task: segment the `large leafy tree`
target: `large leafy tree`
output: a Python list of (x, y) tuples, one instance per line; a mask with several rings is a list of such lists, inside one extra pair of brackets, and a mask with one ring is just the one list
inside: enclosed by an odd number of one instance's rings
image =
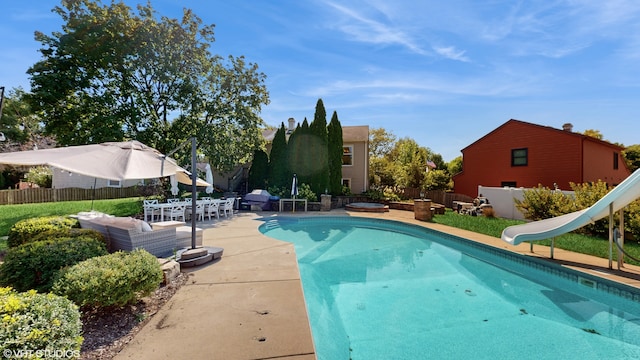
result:
[(583, 132), (583, 135), (589, 136), (600, 140), (604, 140), (602, 139), (604, 138), (602, 134), (599, 130), (592, 129), (588, 129)]
[(378, 158), (386, 156), (390, 153), (393, 148), (396, 141), (396, 136), (392, 133), (383, 128), (372, 128), (369, 133), (369, 150), (370, 158)]
[(633, 172), (640, 168), (640, 144), (635, 144), (637, 145), (632, 145), (625, 148), (623, 152), (623, 155), (631, 172)]
[(334, 111), (330, 122), (327, 127), (328, 141), (328, 156), (329, 178), (329, 192), (333, 195), (342, 195), (342, 167), (343, 145), (343, 136), (342, 127), (336, 111)]
[(40, 119), (32, 110), (27, 100), (25, 91), (21, 88), (14, 88), (6, 93), (3, 100), (0, 127), (0, 131), (4, 134), (7, 141), (19, 143), (23, 143), (40, 132)]
[[(36, 40), (42, 43), (42, 59), (30, 68), (32, 92), (31, 103), (42, 113), (46, 132), (55, 135), (60, 144), (67, 145), (137, 139), (166, 153), (192, 136), (197, 136), (200, 149), (218, 170), (225, 171), (249, 159), (262, 140), (259, 129), (262, 122), (258, 115), (263, 105), (268, 104), (268, 95), (264, 82), (266, 76), (258, 71), (257, 65), (245, 62), (243, 57), (229, 57), (225, 59), (209, 52), (214, 39), (214, 25), (203, 25), (201, 19), (186, 8), (181, 19), (159, 17), (150, 4), (137, 6), (137, 13), (120, 1), (104, 5), (99, 1), (81, 0), (67, 0), (52, 10), (64, 19), (62, 30), (49, 35), (36, 31)], [(189, 156), (187, 150), (175, 156)]]
[(454, 175), (462, 171), (463, 161), (463, 160), (462, 156), (458, 156), (452, 160), (447, 164), (447, 169), (449, 174)]
[[(370, 165), (369, 176), (372, 189), (383, 190), (389, 188), (418, 188), (431, 190), (436, 189), (450, 189), (450, 172), (441, 155), (433, 152), (428, 148), (420, 146), (411, 138), (396, 139), (395, 135), (382, 128), (371, 129), (369, 138), (370, 144)], [(427, 172), (427, 160), (434, 162), (437, 167)]]
[(396, 185), (402, 188), (417, 188), (421, 187), (426, 175), (426, 164), (429, 153), (427, 148), (419, 146), (413, 139), (407, 138), (402, 138), (397, 141), (394, 147), (389, 154), (390, 159), (394, 159), (396, 166), (394, 173), (394, 178)]
[(389, 155), (393, 147), (396, 140), (395, 135), (383, 128), (372, 128), (369, 133), (369, 182), (372, 188), (377, 189), (382, 189), (386, 187), (393, 187), (395, 183), (393, 175), (393, 161), (389, 160)]

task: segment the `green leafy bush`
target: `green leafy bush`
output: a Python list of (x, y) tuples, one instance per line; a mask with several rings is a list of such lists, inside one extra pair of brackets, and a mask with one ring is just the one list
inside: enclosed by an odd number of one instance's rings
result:
[(281, 198), (289, 198), (290, 196), (290, 190), (285, 187), (270, 186), (270, 187), (266, 188), (270, 195), (275, 196), (277, 196)]
[(83, 237), (79, 236), (72, 238), (58, 238), (54, 240), (41, 241), (29, 243), (8, 249), (4, 259), (4, 263), (0, 266), (0, 285), (11, 286), (20, 292), (33, 289), (43, 292), (49, 292), (56, 274), (61, 268), (73, 265), (79, 262), (90, 258), (107, 254), (105, 244), (91, 237)]
[[(576, 209), (584, 209), (590, 207), (607, 194), (607, 193), (614, 188), (608, 186), (606, 183), (599, 180), (596, 182), (579, 184), (571, 183), (571, 187), (575, 194), (575, 199)], [(596, 235), (602, 237), (608, 237), (608, 223), (609, 225), (608, 217), (597, 221), (582, 228), (580, 232)], [(616, 225), (618, 221), (618, 217), (616, 213), (615, 217)]]
[(552, 190), (541, 185), (537, 187), (523, 192), (523, 200), (514, 199), (516, 208), (521, 211), (526, 219), (537, 221), (565, 214), (576, 210), (575, 203), (572, 197), (567, 195), (560, 191)]
[(79, 227), (79, 222), (75, 219), (62, 216), (51, 216), (49, 217), (42, 217), (26, 219), (20, 221), (13, 225), (9, 231), (7, 240), (9, 247), (15, 247), (28, 242), (33, 236), (42, 232), (50, 230), (69, 228), (75, 228)]
[[(5, 357), (44, 358), (79, 358), (83, 339), (81, 335), (82, 327), (78, 307), (69, 300), (53, 294), (38, 294), (35, 290), (19, 293), (8, 287), (0, 288), (0, 350), (13, 355)], [(27, 352), (31, 353), (29, 357)]]
[(52, 188), (52, 170), (47, 166), (37, 166), (39, 167), (34, 167), (29, 170), (25, 176), (26, 181), (37, 184), (39, 187), (48, 188)]
[(318, 201), (318, 198), (311, 188), (310, 185), (306, 184), (301, 184), (298, 188), (298, 194), (297, 198), (304, 199), (306, 199), (311, 202), (315, 202)]
[(51, 240), (61, 239), (68, 238), (76, 238), (80, 237), (85, 238), (93, 238), (105, 244), (105, 246), (108, 250), (109, 246), (108, 240), (103, 234), (96, 230), (91, 229), (73, 228), (62, 228), (60, 229), (52, 229), (44, 231), (35, 235), (30, 239), (26, 242), (31, 242)]
[(374, 201), (385, 200), (383, 191), (378, 189), (370, 189), (364, 193), (370, 199)]
[(138, 249), (129, 253), (120, 251), (115, 253), (90, 259), (77, 264), (60, 272), (51, 292), (65, 296), (80, 306), (90, 308), (119, 307), (133, 303), (156, 290), (163, 279), (162, 270), (155, 256), (142, 249)]
[(625, 230), (630, 232), (633, 236), (635, 240), (640, 242), (640, 200), (636, 200), (630, 204), (625, 213)]
[[(570, 184), (574, 192), (574, 196), (569, 196), (557, 191), (546, 188), (541, 186), (524, 192), (524, 197), (522, 201), (515, 200), (516, 206), (525, 216), (525, 218), (532, 220), (539, 220), (561, 215), (587, 208), (593, 205), (613, 189), (604, 182), (598, 180), (597, 182), (578, 184), (572, 183)], [(630, 232), (636, 240), (640, 239), (640, 201), (634, 201), (625, 210), (625, 230)], [(578, 231), (580, 232), (606, 238), (608, 237), (609, 222), (608, 217), (606, 217), (585, 226)], [(618, 226), (619, 220), (617, 211), (614, 215), (614, 226)]]

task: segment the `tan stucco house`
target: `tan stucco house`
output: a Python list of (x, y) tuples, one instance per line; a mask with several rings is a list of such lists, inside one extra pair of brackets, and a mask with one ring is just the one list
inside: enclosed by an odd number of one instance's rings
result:
[[(363, 125), (361, 126), (342, 126), (343, 138), (343, 155), (342, 178), (342, 184), (350, 188), (352, 193), (361, 193), (368, 190), (369, 144), (369, 125)], [(267, 152), (271, 150), (271, 145), (277, 129), (269, 129), (262, 132), (267, 144)], [(286, 133), (287, 139), (291, 133), (295, 130), (297, 124), (294, 118), (289, 118), (288, 120)]]

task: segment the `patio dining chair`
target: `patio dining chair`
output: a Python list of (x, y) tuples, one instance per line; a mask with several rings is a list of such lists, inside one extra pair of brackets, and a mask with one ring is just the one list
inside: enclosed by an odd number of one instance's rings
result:
[(235, 198), (230, 197), (220, 204), (220, 209), (219, 209), (225, 217), (234, 215), (233, 214), (233, 209), (235, 202)]
[(186, 210), (186, 204), (184, 203), (175, 203), (172, 207), (166, 210), (165, 210), (164, 214), (165, 220), (181, 221), (185, 221), (186, 223), (186, 218), (185, 214)]
[(161, 211), (157, 206), (158, 202), (157, 198), (152, 200), (143, 200), (144, 218), (145, 221), (156, 221), (156, 217), (159, 221)]
[[(199, 220), (203, 221), (204, 220), (205, 208), (205, 204), (201, 203), (197, 203), (196, 205), (195, 212), (196, 219)], [(192, 212), (192, 207), (187, 205), (186, 210), (186, 215), (188, 215), (190, 219), (192, 215), (193, 216)]]
[(216, 200), (213, 200), (207, 204), (206, 209), (206, 215), (208, 218), (208, 220), (211, 220), (213, 215), (215, 215), (216, 219), (219, 219), (219, 206), (220, 202)]

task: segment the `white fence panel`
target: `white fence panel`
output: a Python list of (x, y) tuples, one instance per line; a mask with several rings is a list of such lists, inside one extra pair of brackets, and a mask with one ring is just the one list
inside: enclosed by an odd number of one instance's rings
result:
[[(516, 208), (514, 199), (522, 200), (524, 191), (532, 189), (528, 188), (498, 187), (490, 187), (478, 186), (478, 194), (488, 199), (498, 217), (509, 219), (525, 220), (524, 215)], [(564, 191), (562, 192), (571, 196), (575, 193), (571, 191)]]

